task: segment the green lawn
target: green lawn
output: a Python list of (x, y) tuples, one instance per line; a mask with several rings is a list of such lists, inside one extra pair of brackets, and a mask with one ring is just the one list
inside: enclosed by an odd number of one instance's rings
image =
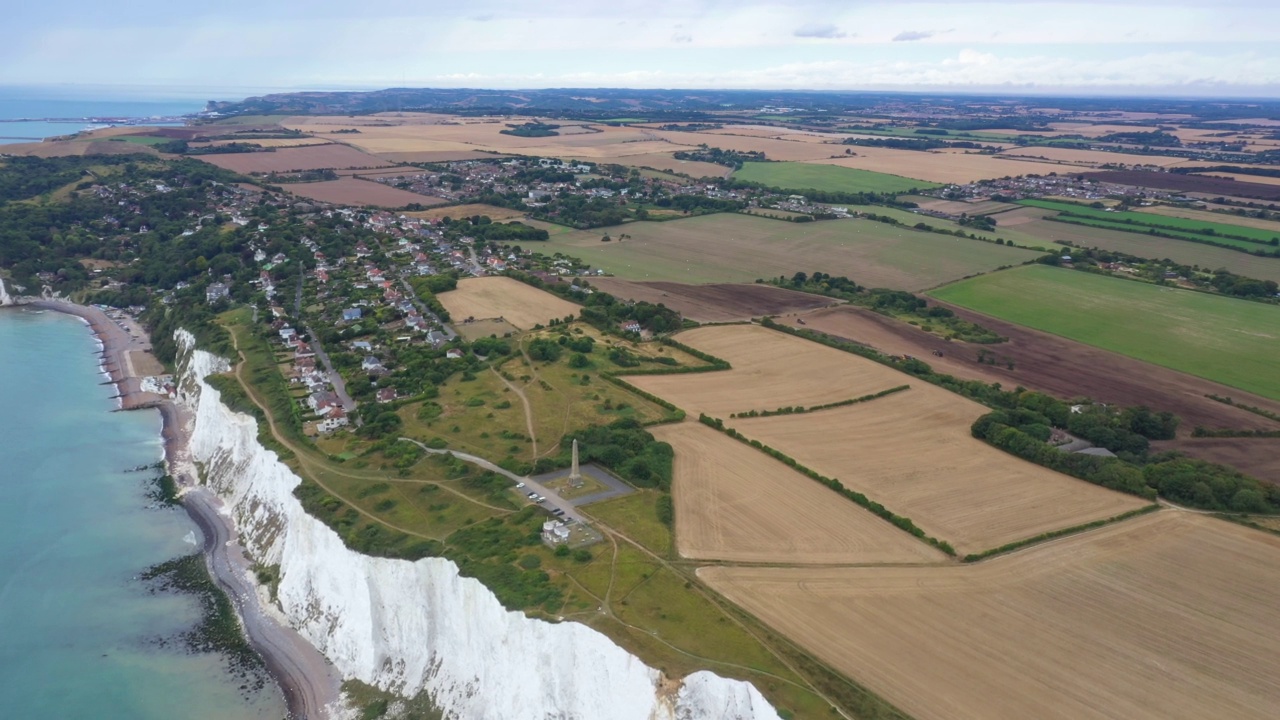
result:
[(1036, 265), (992, 274), (955, 283), (931, 292), (934, 297), (996, 317), (1205, 378), (1274, 399), (1280, 399), (1280, 372), (1276, 371), (1280, 351), (1280, 307), (1057, 268)]
[[(1018, 204), (1056, 211), (1073, 216), (1073, 220), (1086, 221), (1106, 228), (1144, 232), (1149, 228), (1191, 239), (1205, 239), (1249, 250), (1266, 249), (1273, 239), (1280, 241), (1280, 232), (1225, 223), (1212, 222), (1129, 211), (1110, 211), (1067, 203), (1039, 200), (1022, 200)], [(1245, 238), (1253, 242), (1244, 242), (1223, 237), (1224, 235)]]
[(749, 162), (733, 174), (735, 179), (796, 191), (813, 190), (836, 192), (900, 193), (937, 187), (938, 184), (895, 175), (831, 165), (823, 165), (799, 162)]

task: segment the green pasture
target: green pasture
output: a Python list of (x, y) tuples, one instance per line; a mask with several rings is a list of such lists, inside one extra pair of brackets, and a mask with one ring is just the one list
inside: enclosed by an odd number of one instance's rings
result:
[(855, 193), (899, 193), (939, 187), (938, 184), (895, 175), (831, 165), (824, 165), (799, 162), (748, 162), (733, 175), (736, 179), (799, 192), (806, 190)]
[(989, 315), (1275, 399), (1280, 399), (1280, 373), (1276, 370), (1280, 352), (1280, 307), (1254, 302), (1046, 266), (1034, 265), (961, 281), (930, 292), (933, 297)]

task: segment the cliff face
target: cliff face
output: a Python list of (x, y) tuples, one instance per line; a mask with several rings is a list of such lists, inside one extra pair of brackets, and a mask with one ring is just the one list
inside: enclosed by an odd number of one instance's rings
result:
[(6, 289), (4, 280), (0, 277), (0, 306), (4, 306), (13, 304), (13, 301)]
[(280, 566), (279, 607), (287, 621), (331, 660), (344, 676), (405, 695), (426, 691), (449, 718), (508, 720), (692, 720), (696, 718), (774, 720), (779, 716), (751, 684), (701, 672), (686, 677), (674, 692), (661, 675), (593, 629), (577, 623), (549, 623), (507, 611), (481, 582), (460, 576), (453, 562), (436, 558), (408, 561), (368, 557), (346, 548), (336, 533), (306, 512), (291, 492), (301, 480), (257, 441), (256, 420), (228, 409), (203, 377), (227, 369), (226, 361), (194, 348), (193, 336), (180, 331), (177, 338), (183, 351), (179, 400), (191, 412), (190, 454), (202, 466), (204, 481), (224, 498), (242, 542), (257, 563)]

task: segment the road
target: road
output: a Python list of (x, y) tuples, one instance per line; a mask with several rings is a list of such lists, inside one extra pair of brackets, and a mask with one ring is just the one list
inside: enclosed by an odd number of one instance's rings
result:
[(586, 523), (585, 517), (579, 513), (572, 502), (563, 498), (540, 483), (528, 477), (518, 475), (502, 468), (480, 457), (457, 451), (444, 449), (433, 449), (418, 441), (410, 438), (401, 437), (400, 440), (411, 442), (417, 445), (425, 451), (434, 454), (448, 454), (504, 476), (516, 483), (524, 483), (525, 487), (521, 489), (526, 495), (530, 492), (534, 492), (547, 498), (543, 506), (552, 509), (559, 509), (564, 511), (560, 519), (571, 519), (579, 523)]
[[(411, 303), (417, 308), (424, 318), (428, 318), (436, 323), (444, 336), (446, 342), (453, 340), (458, 335), (449, 325), (445, 323), (420, 300), (412, 286), (408, 281), (408, 271), (400, 270), (399, 275), (400, 283)], [(386, 254), (386, 249), (380, 238), (374, 238), (384, 254)]]
[(356, 403), (349, 395), (346, 389), (345, 382), (340, 373), (335, 370), (328, 356), (324, 351), (318, 337), (308, 325), (305, 329), (312, 342), (312, 348), (326, 370), (329, 381), (334, 388), (335, 393), (341, 401), (343, 409), (349, 413), (356, 408)]
[[(341, 692), (341, 675), (323, 655), (296, 631), (281, 624), (266, 614), (249, 573), (243, 550), (230, 531), (227, 519), (218, 512), (222, 502), (206, 487), (193, 487), (183, 492), (183, 505), (204, 536), (204, 553), (212, 577), (234, 605), (251, 644), (260, 653), (269, 672), (279, 684), (285, 696), (289, 717), (298, 720), (317, 720), (326, 717), (326, 707), (337, 700)], [(182, 484), (190, 487), (191, 479), (183, 477)]]
[(472, 271), (474, 275), (481, 276), (485, 274), (485, 271), (482, 265), (480, 264), (473, 245), (469, 245), (468, 249), (470, 260), (472, 264)]

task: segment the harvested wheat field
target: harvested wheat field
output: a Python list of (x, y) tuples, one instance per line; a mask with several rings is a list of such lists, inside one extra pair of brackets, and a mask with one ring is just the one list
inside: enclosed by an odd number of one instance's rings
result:
[(1089, 150), (1060, 147), (1044, 146), (1042, 147), (1021, 147), (1004, 151), (999, 155), (1003, 157), (1017, 156), (1076, 165), (1095, 166), (1106, 164), (1149, 165), (1163, 167), (1177, 166), (1186, 162), (1186, 158), (1154, 155), (1142, 155), (1096, 150)]
[(547, 324), (550, 320), (578, 315), (580, 307), (555, 295), (508, 277), (492, 277), (460, 279), (457, 289), (436, 296), (458, 324), (470, 317), (478, 320), (500, 318), (522, 330), (528, 330), (538, 324)]
[(470, 322), (458, 322), (453, 325), (454, 329), (465, 339), (469, 341), (474, 341), (480, 338), (494, 336), (500, 337), (519, 332), (520, 329), (503, 320), (497, 319), (489, 319), (485, 320), (477, 320)]
[(345, 145), (335, 144), (326, 144), (306, 147), (280, 148), (272, 152), (260, 152), (202, 155), (198, 159), (228, 170), (242, 174), (302, 171), (324, 169), (377, 168), (390, 167), (390, 163)]
[(730, 172), (730, 168), (716, 164), (698, 161), (675, 159), (672, 153), (649, 153), (619, 157), (615, 163), (630, 167), (643, 167), (688, 175), (695, 178), (710, 177), (724, 177)]
[(1236, 173), (1222, 172), (1212, 172), (1210, 173), (1195, 173), (1199, 176), (1221, 178), (1244, 182), (1274, 185), (1280, 185), (1280, 177), (1274, 177)]
[(1164, 511), (971, 566), (932, 568), (702, 568), (698, 574), (710, 586), (918, 720), (1071, 720), (1268, 719), (1280, 705), (1280, 623), (1275, 622), (1274, 603), (1280, 592), (1280, 538), (1202, 516)]
[[(769, 410), (798, 405), (806, 407), (856, 398), (906, 384), (917, 385), (921, 382), (885, 366), (809, 341), (755, 325), (734, 325), (697, 328), (677, 334), (676, 339), (697, 349), (728, 361), (733, 368), (727, 371), (686, 375), (633, 376), (627, 379), (633, 384), (669, 401), (693, 415), (701, 413), (725, 419), (732, 413)], [(882, 403), (882, 398), (866, 405)]]
[(289, 193), (321, 202), (343, 205), (364, 206), (372, 206), (384, 208), (397, 208), (416, 203), (426, 206), (448, 202), (441, 198), (422, 195), (397, 188), (370, 180), (364, 180), (353, 177), (342, 177), (337, 180), (311, 183), (294, 183), (283, 186)]
[(1058, 172), (1063, 168), (1056, 164), (977, 154), (939, 153), (860, 146), (853, 149), (857, 156), (815, 161), (821, 163), (894, 174), (932, 182), (962, 184), (987, 179), (1027, 175), (1046, 175), (1051, 172)]
[[(869, 497), (913, 521), (932, 536), (951, 542), (960, 555), (975, 553), (1040, 534), (1109, 517), (1147, 505), (1146, 501), (1063, 475), (1015, 457), (972, 437), (970, 425), (989, 409), (940, 388), (889, 370), (900, 378), (885, 384), (888, 388), (909, 381), (912, 389), (868, 402), (813, 413), (729, 420), (729, 424), (747, 437), (781, 451), (807, 467)], [(850, 360), (875, 366), (872, 361), (849, 355)], [(805, 364), (797, 358), (797, 374), (804, 372)]]
[(920, 563), (945, 561), (945, 555), (778, 461), (759, 454), (738, 441), (694, 421), (652, 428), (655, 437), (672, 445), (675, 451), (674, 484), (676, 546), (681, 556), (695, 559), (771, 563)]
[(455, 219), (476, 216), (486, 216), (495, 222), (519, 219), (524, 217), (524, 213), (518, 210), (485, 204), (463, 204), (405, 213), (409, 216), (433, 221), (448, 217)]

